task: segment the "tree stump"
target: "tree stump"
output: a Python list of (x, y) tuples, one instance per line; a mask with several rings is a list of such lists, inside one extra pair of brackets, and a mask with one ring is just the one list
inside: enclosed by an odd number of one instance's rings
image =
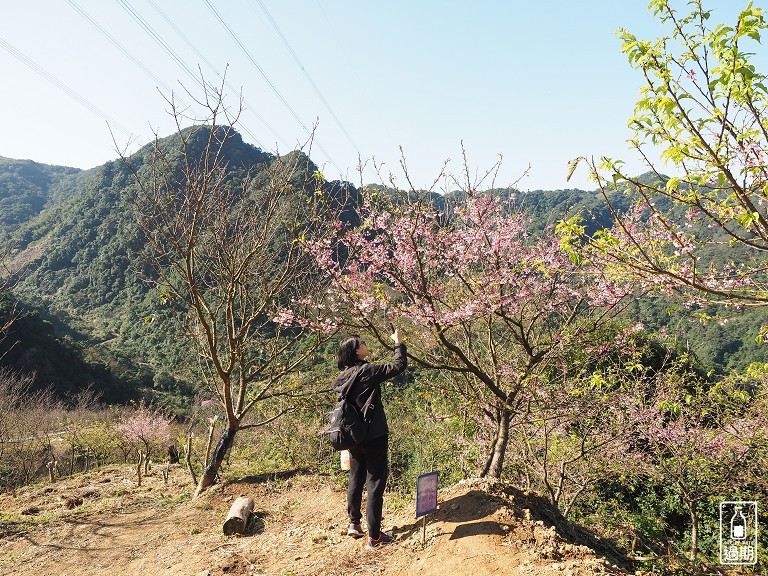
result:
[(178, 450), (175, 445), (168, 445), (169, 463), (172, 464), (178, 464), (180, 459), (180, 455)]
[(225, 535), (240, 534), (244, 533), (251, 513), (253, 510), (254, 502), (251, 498), (241, 497), (236, 499), (230, 509), (223, 526), (223, 531)]

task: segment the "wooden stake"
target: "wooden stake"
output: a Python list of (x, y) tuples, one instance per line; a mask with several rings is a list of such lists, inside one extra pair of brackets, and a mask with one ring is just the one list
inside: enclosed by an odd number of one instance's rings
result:
[(187, 469), (189, 472), (192, 478), (193, 485), (197, 486), (198, 481), (197, 480), (196, 475), (192, 466), (191, 459), (191, 455), (193, 436), (190, 434), (187, 441), (185, 461)]
[(210, 452), (212, 445), (215, 428), (217, 423), (219, 419), (219, 415), (217, 415), (209, 419), (209, 433), (207, 445), (206, 450), (206, 454), (204, 462), (207, 464), (210, 456)]
[(140, 488), (142, 485), (142, 468), (145, 462), (146, 454), (140, 449), (137, 450), (139, 458), (137, 467), (138, 485)]
[(47, 466), (49, 473), (50, 484), (55, 482), (55, 475), (57, 468), (57, 462), (55, 459), (51, 461), (47, 462)]
[(427, 518), (427, 514), (422, 517), (423, 526), (422, 545), (424, 546), (426, 542), (426, 534)]

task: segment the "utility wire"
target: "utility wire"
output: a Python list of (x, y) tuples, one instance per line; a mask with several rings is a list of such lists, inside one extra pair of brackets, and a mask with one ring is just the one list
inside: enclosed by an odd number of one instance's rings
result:
[[(310, 137), (313, 133), (307, 127), (260, 66), (221, 15), (212, 4), (210, 0), (204, 0), (211, 11), (232, 39), (238, 46), (242, 52), (267, 83), (289, 112)], [(343, 173), (333, 160), (329, 153), (323, 148), (317, 140), (313, 140), (317, 146), (325, 155), (340, 174)]]
[(115, 120), (99, 108), (94, 104), (71, 88), (66, 84), (51, 74), (6, 41), (0, 37), (0, 46), (17, 59), (37, 73), (50, 83), (69, 96), (84, 107), (107, 122), (109, 126), (118, 129), (130, 138), (134, 137), (133, 132)]
[(117, 0), (118, 3), (134, 20), (161, 48), (186, 73), (193, 81), (201, 86), (206, 93), (209, 93), (209, 88), (201, 78), (190, 68), (186, 64), (178, 55), (148, 23), (144, 19), (129, 3), (124, 0)]
[[(223, 79), (222, 75), (216, 68), (197, 48), (181, 30), (177, 27), (175, 23), (157, 4), (154, 0), (147, 0), (153, 8), (163, 19), (198, 57), (203, 62), (207, 65), (209, 69), (221, 79)], [(255, 109), (249, 106), (243, 97), (243, 104), (246, 110), (252, 114), (278, 139), (287, 147), (290, 146)], [(256, 136), (249, 131), (245, 126), (241, 125), (242, 130), (248, 134), (262, 149), (265, 149)], [(237, 93), (240, 91), (227, 80), (225, 80), (225, 85), (231, 93)]]
[(161, 79), (154, 74), (137, 58), (115, 38), (93, 19), (88, 12), (83, 9), (73, 0), (66, 0), (69, 5), (75, 10), (85, 19), (111, 43), (123, 53), (128, 58), (148, 75), (160, 87), (168, 93), (172, 92), (171, 88), (166, 85)]
[(292, 47), (262, 0), (256, 0), (265, 15), (289, 52), (318, 97), (348, 140), (359, 156), (360, 152), (358, 147), (327, 101)]
[[(81, 7), (73, 0), (67, 0), (71, 7), (75, 10), (127, 57), (140, 68), (164, 90), (166, 94), (172, 94), (173, 90), (151, 71), (113, 36), (92, 18), (88, 12)], [(209, 93), (210, 89), (178, 56), (138, 13), (125, 3), (118, 0), (121, 5), (134, 19), (161, 47), (194, 82), (202, 87), (205, 92)], [(250, 135), (257, 144), (263, 149), (264, 147), (258, 139), (242, 125), (242, 130)], [(183, 101), (179, 101), (184, 106), (188, 106)]]
[[(175, 50), (173, 50), (170, 46), (134, 8), (125, 0), (116, 0), (121, 6), (134, 20), (160, 47), (187, 75), (192, 81), (200, 86), (207, 95), (216, 96), (215, 90), (209, 85), (185, 63)], [(264, 150), (264, 145), (243, 124), (239, 127), (245, 132)]]

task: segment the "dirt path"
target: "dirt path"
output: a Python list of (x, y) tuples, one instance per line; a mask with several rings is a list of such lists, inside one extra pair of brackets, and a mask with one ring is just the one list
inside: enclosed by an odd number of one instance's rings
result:
[[(595, 555), (592, 549), (564, 538), (537, 513), (523, 495), (502, 491), (481, 481), (463, 483), (440, 492), (440, 510), (430, 518), (424, 544), (421, 522), (414, 518), (411, 504), (385, 498), (385, 523), (398, 526), (395, 544), (366, 553), (363, 539), (357, 541), (346, 537), (345, 493), (340, 482), (331, 478), (288, 474), (281, 478), (247, 478), (217, 486), (197, 502), (190, 502), (191, 487), (185, 473), (175, 469), (167, 486), (158, 475), (147, 477), (142, 488), (135, 485), (130, 467), (106, 470), (57, 483), (53, 488), (37, 486), (0, 496), (0, 574), (52, 576), (123, 576), (324, 575), (377, 574), (445, 576), (500, 574), (556, 574), (567, 576), (627, 573)], [(245, 536), (224, 537), (220, 526), (232, 502), (240, 495), (255, 498), (254, 514)]]

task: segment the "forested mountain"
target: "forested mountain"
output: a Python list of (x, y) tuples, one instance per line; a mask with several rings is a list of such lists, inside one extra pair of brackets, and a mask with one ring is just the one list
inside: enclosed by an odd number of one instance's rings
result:
[(28, 160), (16, 160), (0, 157), (0, 233), (7, 233), (40, 213), (45, 206), (75, 190), (77, 185), (74, 177), (82, 171), (78, 169), (41, 164)]
[[(17, 367), (37, 370), (41, 385), (53, 384), (58, 390), (70, 390), (56, 369), (36, 369), (35, 353), (29, 354), (30, 349), (40, 351), (40, 337), (52, 328), (59, 340), (57, 345), (50, 341), (48, 346), (59, 347), (61, 337), (98, 368), (95, 372), (99, 378), (84, 369), (82, 386), (95, 379), (100, 386), (115, 379), (126, 388), (154, 387), (157, 393), (173, 396), (191, 379), (189, 356), (174, 332), (173, 322), (160, 321), (175, 312), (159, 304), (159, 295), (148, 288), (137, 253), (142, 243), (130, 200), (133, 186), (131, 170), (144, 170), (150, 148), (144, 148), (130, 158), (131, 169), (120, 159), (86, 172), (66, 168), (34, 166), (23, 171), (15, 161), (5, 161), (0, 167), (0, 181), (16, 181), (24, 184), (18, 188), (10, 186), (0, 196), (18, 216), (12, 224), (2, 223), (0, 231), (12, 235), (14, 250), (12, 264), (21, 269), (13, 292), (31, 313), (5, 343), (18, 342), (3, 361)], [(228, 141), (225, 151), (235, 187), (245, 170), (272, 162), (274, 157), (246, 144), (237, 135)], [(178, 135), (163, 140), (161, 146), (180, 147)], [(48, 364), (64, 358), (60, 349), (47, 359)], [(37, 211), (23, 208), (21, 204), (38, 207)]]
[[(629, 305), (623, 316), (644, 325), (649, 332), (661, 332), (667, 337), (677, 339), (682, 347), (693, 355), (705, 370), (720, 374), (742, 370), (753, 361), (767, 362), (766, 347), (755, 340), (760, 328), (768, 322), (768, 312), (765, 308), (739, 309), (719, 307), (688, 307), (674, 298), (656, 297), (637, 299)], [(537, 191), (525, 194), (517, 193), (516, 204), (530, 214), (535, 228), (555, 225), (560, 219), (580, 214), (588, 234), (612, 225), (613, 217), (600, 191), (573, 190)], [(722, 230), (697, 227), (698, 234), (719, 240), (723, 245), (704, 252), (703, 256), (719, 261), (739, 258), (740, 246), (729, 246), (728, 238)], [(629, 198), (621, 191), (614, 191), (608, 195), (615, 210), (622, 212), (629, 208)], [(667, 198), (659, 198), (655, 201), (659, 210), (676, 212), (681, 222), (685, 208), (673, 205)], [(659, 175), (649, 172), (638, 177), (638, 182), (649, 183), (659, 179)]]
[[(188, 347), (176, 336), (172, 308), (160, 305), (159, 294), (149, 288), (138, 252), (143, 245), (130, 202), (134, 184), (130, 169), (119, 159), (87, 171), (0, 158), (0, 238), (11, 237), (15, 247), (13, 263), (21, 269), (14, 291), (29, 313), (1, 347), (16, 343), (1, 361), (21, 369), (37, 370), (39, 385), (53, 385), (64, 395), (92, 383), (105, 392), (105, 399), (119, 401), (138, 396), (140, 390), (151, 390), (156, 400), (172, 405), (179, 397), (193, 395), (195, 377)], [(681, 329), (688, 346), (706, 367), (721, 371), (744, 368), (750, 361), (766, 357), (753, 340), (766, 315), (761, 311), (739, 314), (726, 324), (714, 322), (705, 325), (693, 320), (689, 310), (679, 310), (668, 302), (642, 300), (634, 303), (627, 313), (654, 331), (666, 326), (671, 330)], [(598, 192), (574, 190), (515, 192), (515, 204), (529, 213), (535, 228), (553, 225), (564, 216), (582, 213), (589, 228), (610, 224), (610, 213)], [(234, 187), (248, 170), (263, 170), (276, 158), (246, 143), (236, 134), (225, 147)], [(131, 156), (132, 170), (144, 170), (148, 161), (149, 147)], [(163, 146), (180, 147), (177, 134), (162, 141)], [(615, 199), (619, 207), (626, 208), (626, 200), (617, 192)], [(316, 169), (307, 159), (307, 171)]]

